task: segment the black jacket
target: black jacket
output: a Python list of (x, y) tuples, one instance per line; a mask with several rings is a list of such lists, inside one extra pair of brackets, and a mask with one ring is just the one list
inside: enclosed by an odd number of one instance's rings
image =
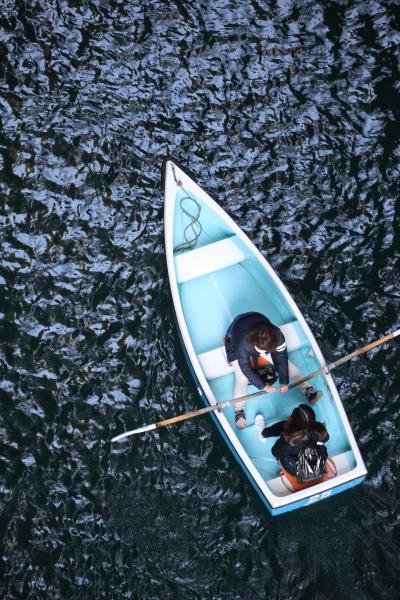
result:
[[(301, 449), (315, 443), (320, 439), (314, 431), (310, 430), (308, 442), (299, 442), (293, 446), (283, 437), (285, 421), (281, 421), (263, 430), (262, 434), (264, 438), (279, 436), (279, 438), (272, 447), (271, 451), (274, 457), (279, 460), (283, 468), (291, 474), (296, 475), (298, 456)], [(329, 439), (329, 433), (323, 441), (325, 444)]]
[(270, 353), (275, 368), (278, 374), (281, 386), (289, 383), (288, 370), (288, 357), (285, 339), (280, 329), (272, 324), (269, 319), (260, 313), (252, 312), (239, 314), (230, 325), (226, 334), (225, 344), (228, 362), (232, 362), (238, 359), (240, 369), (253, 385), (260, 389), (265, 387), (264, 381), (252, 367), (250, 362), (251, 357), (256, 358), (260, 355), (249, 343), (249, 335), (252, 329), (257, 325), (261, 323), (265, 323), (279, 332), (278, 339), (278, 345), (275, 351)]

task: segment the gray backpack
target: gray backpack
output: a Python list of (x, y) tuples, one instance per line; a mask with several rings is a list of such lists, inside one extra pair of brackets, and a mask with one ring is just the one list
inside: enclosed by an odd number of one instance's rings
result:
[(325, 472), (325, 468), (328, 455), (325, 445), (321, 442), (317, 442), (315, 444), (307, 446), (301, 449), (298, 456), (296, 472), (297, 482), (300, 483), (308, 483), (320, 477)]

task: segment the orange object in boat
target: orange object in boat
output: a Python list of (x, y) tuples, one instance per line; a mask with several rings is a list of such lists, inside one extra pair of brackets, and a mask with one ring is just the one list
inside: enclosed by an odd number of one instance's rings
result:
[(296, 476), (292, 475), (288, 472), (281, 466), (281, 474), (282, 480), (284, 484), (289, 490), (293, 492), (302, 490), (313, 486), (317, 484), (327, 480), (333, 478), (337, 475), (337, 470), (334, 462), (332, 458), (328, 457), (326, 464), (326, 471), (323, 475), (316, 479), (310, 482), (304, 483), (298, 483)]
[(253, 369), (256, 369), (261, 367), (267, 364), (271, 364), (270, 362), (263, 357), (262, 356), (258, 356), (256, 359), (256, 361), (254, 361), (254, 359), (251, 355), (250, 360), (250, 362)]

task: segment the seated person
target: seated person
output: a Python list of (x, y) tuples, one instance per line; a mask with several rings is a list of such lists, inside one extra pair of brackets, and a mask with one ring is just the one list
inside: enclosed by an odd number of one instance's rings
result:
[[(280, 329), (272, 324), (266, 316), (256, 312), (249, 312), (238, 315), (230, 325), (225, 336), (224, 340), (228, 362), (235, 368), (235, 379), (234, 398), (245, 396), (249, 382), (258, 388), (270, 393), (278, 391), (274, 386), (267, 384), (254, 367), (259, 357), (273, 364), (278, 375), (280, 384), (279, 390), (282, 394), (287, 392), (289, 379), (301, 379), (301, 373), (292, 362), (288, 361), (288, 357), (285, 339)], [(303, 391), (308, 401), (312, 403), (317, 401), (323, 394), (305, 382), (299, 386)], [(246, 419), (244, 410), (245, 402), (235, 404), (235, 422), (240, 429), (246, 427)]]
[[(283, 469), (293, 476), (298, 476), (298, 462), (300, 451), (307, 447), (319, 445), (322, 446), (329, 440), (329, 435), (324, 424), (316, 421), (315, 412), (309, 405), (301, 404), (294, 409), (291, 415), (287, 420), (278, 422), (271, 426), (265, 427), (264, 417), (260, 414), (256, 415), (255, 423), (260, 440), (264, 442), (270, 437), (280, 437), (275, 443), (271, 450), (273, 455), (279, 462)], [(330, 466), (327, 462), (327, 453), (325, 447), (321, 453), (322, 459), (322, 473), (329, 478), (334, 475)]]

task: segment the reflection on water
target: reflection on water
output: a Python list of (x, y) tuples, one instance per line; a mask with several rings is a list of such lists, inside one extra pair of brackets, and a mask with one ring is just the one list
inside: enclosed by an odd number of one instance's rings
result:
[(117, 432), (200, 406), (179, 350), (164, 263), (160, 168), (163, 156), (171, 152), (190, 169), (268, 257), (301, 307), (328, 359), (335, 358), (399, 326), (399, 79), (398, 56), (400, 12), (396, 4), (384, 1), (322, 2), (271, 1), (161, 2), (31, 2), (5, 0), (0, 17), (1, 190), (0, 311), (0, 355), (1, 591), (6, 598), (230, 598), (382, 597), (398, 586), (397, 565), (398, 530), (397, 448), (400, 425), (398, 350), (393, 344), (338, 369), (334, 374), (370, 473), (366, 485), (301, 512), (270, 519), (207, 417), (111, 448), (110, 437)]

